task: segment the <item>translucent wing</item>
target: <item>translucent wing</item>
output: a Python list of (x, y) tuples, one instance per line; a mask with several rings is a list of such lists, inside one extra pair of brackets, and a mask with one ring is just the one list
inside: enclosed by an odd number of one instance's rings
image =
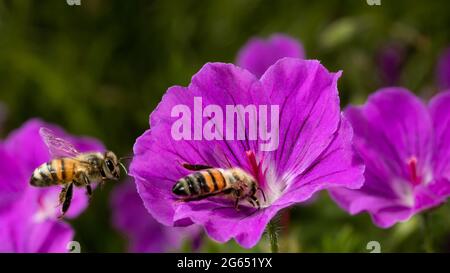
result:
[(56, 136), (54, 132), (48, 128), (42, 127), (39, 132), (41, 137), (49, 149), (50, 156), (53, 158), (70, 157), (75, 157), (80, 154), (74, 146), (68, 141)]

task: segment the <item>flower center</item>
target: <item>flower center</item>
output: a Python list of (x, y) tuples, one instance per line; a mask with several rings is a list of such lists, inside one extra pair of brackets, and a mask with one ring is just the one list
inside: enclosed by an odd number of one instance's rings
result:
[(259, 183), (261, 176), (262, 178), (262, 173), (260, 168), (260, 164), (257, 162), (255, 154), (253, 151), (246, 151), (246, 154), (248, 162), (251, 168), (252, 172), (255, 177), (255, 178)]
[(253, 151), (246, 151), (246, 154), (249, 170), (257, 182), (259, 187), (262, 192), (259, 192), (257, 196), (261, 204), (261, 207), (267, 207), (272, 204), (281, 196), (283, 191), (284, 185), (283, 183), (273, 183), (278, 179), (276, 173), (273, 168), (268, 159), (263, 156), (258, 158)]
[(422, 183), (421, 182), (422, 178), (419, 176), (417, 168), (417, 158), (414, 156), (407, 161), (407, 162), (410, 179), (410, 181), (414, 187), (418, 185)]

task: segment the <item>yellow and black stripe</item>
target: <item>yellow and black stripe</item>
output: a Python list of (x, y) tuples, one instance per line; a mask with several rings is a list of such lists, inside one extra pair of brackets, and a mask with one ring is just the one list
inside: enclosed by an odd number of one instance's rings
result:
[(228, 184), (223, 174), (221, 169), (209, 169), (193, 173), (179, 180), (174, 186), (172, 191), (176, 194), (190, 197), (208, 195), (221, 192), (228, 188)]
[(62, 158), (60, 159), (56, 159), (45, 163), (35, 169), (31, 178), (30, 183), (31, 185), (39, 187), (44, 187), (53, 185), (64, 184), (72, 181), (75, 175), (76, 167), (76, 161), (72, 159), (66, 158)]

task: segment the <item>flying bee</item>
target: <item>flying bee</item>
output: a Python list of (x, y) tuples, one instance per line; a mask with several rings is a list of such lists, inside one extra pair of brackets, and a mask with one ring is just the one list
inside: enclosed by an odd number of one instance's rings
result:
[(92, 183), (103, 183), (107, 180), (118, 180), (120, 177), (120, 166), (124, 167), (119, 161), (116, 155), (110, 151), (103, 153), (97, 152), (79, 153), (76, 149), (70, 142), (58, 137), (49, 128), (41, 128), (39, 133), (49, 149), (49, 153), (53, 159), (36, 168), (33, 173), (30, 180), (31, 185), (37, 187), (46, 187), (58, 185), (62, 185), (63, 188), (59, 196), (59, 205), (62, 205), (62, 215), (58, 218), (62, 218), (69, 209), (73, 193), (73, 186), (80, 187), (85, 187), (89, 198), (92, 194)]
[(227, 169), (215, 168), (203, 165), (193, 165), (184, 163), (183, 167), (194, 172), (178, 180), (171, 190), (174, 194), (182, 197), (181, 201), (187, 202), (192, 201), (199, 200), (218, 195), (226, 195), (231, 196), (234, 200), (234, 208), (239, 211), (239, 200), (246, 200), (254, 207), (259, 209), (261, 208), (260, 203), (256, 195), (257, 191), (261, 191), (265, 201), (265, 194), (259, 186), (254, 177), (243, 170), (239, 168), (231, 168)]

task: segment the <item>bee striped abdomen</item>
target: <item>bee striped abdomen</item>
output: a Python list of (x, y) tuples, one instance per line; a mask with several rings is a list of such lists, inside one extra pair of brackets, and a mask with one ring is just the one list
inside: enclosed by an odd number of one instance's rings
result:
[(44, 187), (56, 184), (57, 183), (57, 179), (55, 179), (56, 173), (53, 168), (51, 162), (46, 162), (34, 170), (30, 182), (31, 185), (39, 187)]
[(174, 193), (179, 195), (192, 196), (202, 196), (208, 194), (212, 194), (220, 192), (226, 189), (228, 184), (225, 179), (220, 169), (209, 169), (197, 172), (196, 172), (184, 177), (177, 182), (173, 189)]
[(61, 181), (66, 182), (72, 181), (74, 179), (76, 166), (76, 161), (72, 159), (68, 158), (64, 158), (60, 160), (60, 167), (59, 171), (61, 172)]
[(214, 188), (214, 192), (220, 192), (224, 190), (227, 186), (227, 183), (221, 171), (222, 170), (214, 169), (209, 169), (211, 170), (206, 170), (206, 171), (211, 178)]
[(51, 161), (45, 163), (35, 169), (31, 178), (30, 183), (31, 185), (39, 187), (44, 187), (53, 185), (64, 184), (68, 182), (73, 180), (75, 171), (75, 161), (71, 159), (62, 158), (60, 159), (55, 159)]

